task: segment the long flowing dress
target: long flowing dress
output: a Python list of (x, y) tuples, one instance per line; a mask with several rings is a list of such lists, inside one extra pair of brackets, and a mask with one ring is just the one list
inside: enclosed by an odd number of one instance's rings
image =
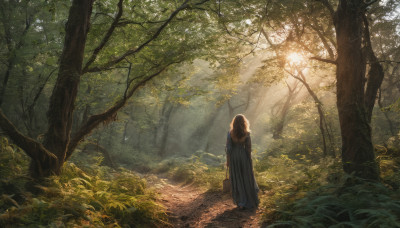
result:
[(229, 170), (231, 185), (231, 190), (233, 201), (237, 206), (242, 207), (249, 208), (253, 208), (257, 207), (259, 203), (258, 194), (259, 189), (255, 179), (252, 165), (251, 152), (251, 142), (250, 133), (243, 142), (233, 140), (229, 132), (228, 131), (226, 146), (227, 153), (227, 157), (229, 160)]

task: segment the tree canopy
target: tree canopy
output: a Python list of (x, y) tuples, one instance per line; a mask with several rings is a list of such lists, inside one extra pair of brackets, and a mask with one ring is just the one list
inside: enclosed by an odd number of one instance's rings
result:
[[(271, 192), (277, 193), (270, 200), (264, 199), (263, 207), (277, 207), (279, 198), (292, 188), (294, 198), (286, 197), (285, 202), (301, 198), (314, 202), (312, 196), (304, 196), (301, 192), (312, 191), (327, 183), (338, 185), (337, 175), (347, 180), (342, 184), (352, 191), (374, 182), (373, 191), (383, 188), (381, 182), (391, 189), (384, 193), (389, 195), (398, 189), (399, 164), (400, 62), (400, 2), (395, 0), (376, 1), (356, 0), (153, 0), (96, 0), (49, 1), (45, 0), (6, 0), (0, 2), (0, 105), (1, 151), (28, 155), (27, 161), (21, 154), (12, 166), (27, 166), (29, 175), (38, 183), (49, 178), (62, 178), (63, 172), (83, 178), (98, 189), (88, 194), (103, 190), (92, 177), (87, 178), (70, 165), (75, 163), (85, 168), (85, 161), (108, 166), (115, 171), (122, 167), (124, 178), (135, 178), (128, 171), (166, 175), (175, 180), (202, 183), (213, 189), (223, 174), (225, 140), (230, 121), (237, 114), (244, 113), (251, 122), (254, 164), (264, 198)], [(339, 189), (337, 198), (343, 211), (353, 211), (342, 196), (343, 191)], [(128, 209), (117, 200), (109, 208)], [(115, 177), (101, 176), (109, 179), (106, 186), (114, 186)], [(60, 183), (73, 185), (71, 180), (63, 180), (56, 186), (65, 192)], [(300, 174), (294, 178), (287, 175), (286, 170)], [(290, 205), (300, 207), (304, 204), (300, 201)], [(293, 211), (290, 218), (302, 218)], [(134, 182), (146, 188), (139, 179)], [(268, 216), (278, 212), (267, 211)], [(10, 179), (12, 174), (4, 169)], [(124, 187), (134, 189), (131, 184)]]

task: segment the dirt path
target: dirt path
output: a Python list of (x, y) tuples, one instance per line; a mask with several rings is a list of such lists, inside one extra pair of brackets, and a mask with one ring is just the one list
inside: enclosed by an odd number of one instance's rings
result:
[(255, 210), (239, 210), (233, 203), (229, 194), (224, 194), (221, 192), (207, 192), (191, 186), (181, 186), (177, 184), (173, 184), (164, 179), (160, 179), (163, 183), (159, 188), (162, 197), (161, 199), (163, 204), (168, 208), (168, 212), (170, 219), (170, 223), (175, 227), (227, 227), (231, 228), (248, 227), (260, 227), (259, 222), (260, 212)]

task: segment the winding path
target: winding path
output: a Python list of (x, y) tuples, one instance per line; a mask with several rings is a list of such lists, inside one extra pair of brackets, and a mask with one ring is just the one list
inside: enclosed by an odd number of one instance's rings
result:
[(169, 222), (175, 227), (227, 227), (231, 228), (248, 227), (260, 227), (259, 222), (260, 214), (259, 210), (239, 210), (233, 203), (229, 195), (221, 192), (207, 192), (191, 186), (190, 185), (182, 186), (170, 183), (167, 179), (161, 179), (162, 184), (159, 189), (161, 196), (162, 203), (168, 210)]

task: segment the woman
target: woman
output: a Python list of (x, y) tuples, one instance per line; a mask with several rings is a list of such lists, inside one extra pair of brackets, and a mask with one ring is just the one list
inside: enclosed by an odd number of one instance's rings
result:
[(239, 114), (234, 117), (230, 125), (230, 131), (228, 132), (226, 145), (227, 159), (227, 166), (229, 170), (231, 185), (232, 195), (234, 203), (241, 209), (250, 208), (256, 208), (259, 202), (257, 194), (259, 190), (254, 177), (251, 155), (251, 143), (249, 123), (243, 114)]

